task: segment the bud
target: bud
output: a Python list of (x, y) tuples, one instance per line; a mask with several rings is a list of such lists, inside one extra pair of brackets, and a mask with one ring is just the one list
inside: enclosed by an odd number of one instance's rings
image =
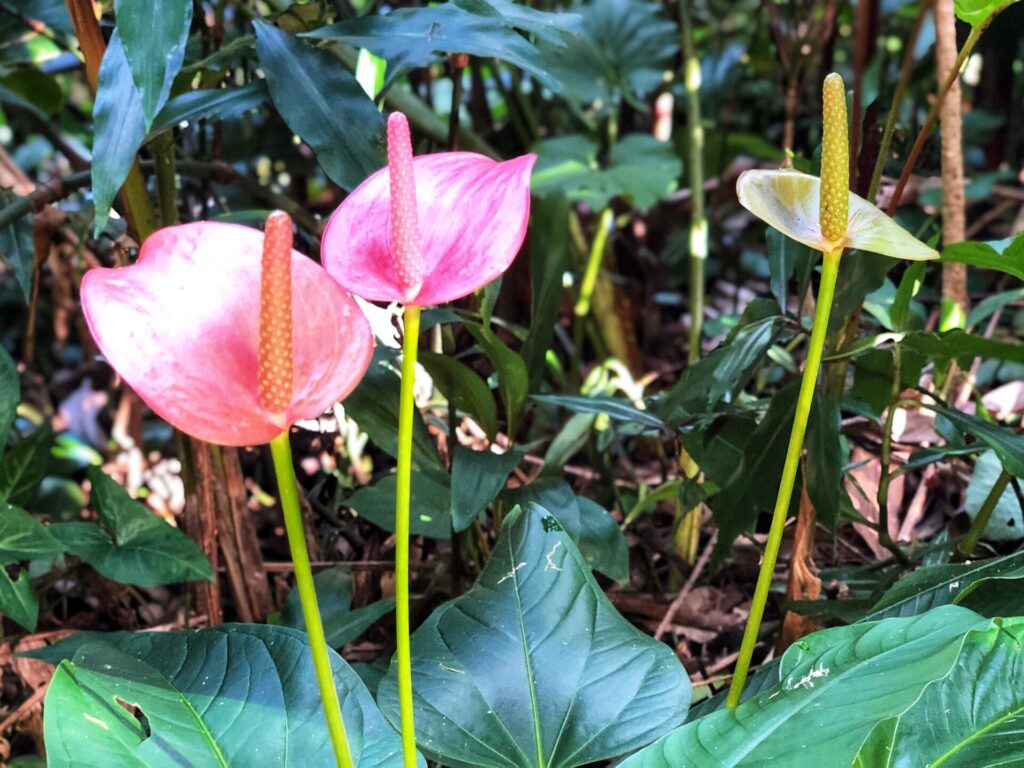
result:
[(413, 169), (413, 158), (409, 124), (403, 113), (395, 112), (389, 116), (387, 128), (388, 140), (388, 162), (390, 185), (390, 214), (389, 225), (390, 245), (400, 286), (406, 302), (412, 301), (420, 292), (424, 275), (418, 220), (417, 202)]
[(292, 324), (292, 221), (285, 212), (279, 210), (271, 213), (266, 220), (261, 269), (261, 282), (258, 361), (258, 390), (261, 405), (270, 413), (285, 413), (292, 402), (293, 386)]
[(849, 204), (849, 146), (845, 87), (841, 76), (832, 72), (825, 79), (823, 85), (823, 144), (821, 162), (820, 207), (819, 211), (821, 231), (824, 239), (835, 246), (839, 246), (845, 237), (847, 228)]

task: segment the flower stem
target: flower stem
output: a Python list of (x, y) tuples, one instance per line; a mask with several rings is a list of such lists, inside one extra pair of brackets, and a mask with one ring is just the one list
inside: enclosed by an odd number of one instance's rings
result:
[(997, 505), (1008, 485), (1012, 476), (1007, 470), (1003, 469), (990, 490), (964, 538), (959, 545), (959, 550), (962, 555), (970, 557), (977, 545)]
[(613, 210), (609, 206), (601, 212), (594, 238), (592, 242), (580, 287), (579, 295), (574, 308), (574, 314), (581, 318), (586, 317), (589, 313), (594, 292), (610, 230), (614, 221)]
[(287, 535), (294, 567), (296, 586), (298, 590), (325, 716), (338, 768), (354, 768), (346, 734), (315, 591), (309, 556), (306, 544), (288, 433), (286, 431), (271, 441), (271, 449)]
[(804, 438), (821, 362), (842, 252), (841, 248), (825, 254), (811, 335), (782, 476), (761, 566), (737, 662), (725, 704), (728, 709), (739, 705), (755, 647), (777, 560), (803, 446)]
[(404, 307), (404, 329), (398, 441), (395, 536), (395, 572), (397, 667), (404, 768), (416, 768), (417, 760), (414, 723), (410, 633), (409, 580), (411, 484), (415, 372), (418, 350), (421, 308), (412, 305)]

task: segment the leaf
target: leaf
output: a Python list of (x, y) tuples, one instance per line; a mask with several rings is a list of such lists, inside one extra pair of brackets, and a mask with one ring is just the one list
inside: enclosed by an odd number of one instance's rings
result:
[(1024, 436), (1015, 434), (1011, 429), (990, 423), (978, 417), (938, 404), (922, 404), (949, 421), (960, 431), (973, 436), (984, 445), (994, 450), (1006, 470), (1017, 477), (1024, 477)]
[(954, 0), (954, 8), (957, 18), (973, 26), (984, 23), (989, 16), (1001, 10), (1014, 1), (1000, 0)]
[(4, 568), (0, 566), (0, 617), (4, 616), (17, 623), (30, 632), (35, 632), (38, 618), (38, 602), (32, 586), (28, 570), (20, 569), (16, 580), (12, 579)]
[(478, 324), (467, 322), (463, 325), (472, 335), (495, 367), (497, 372), (499, 389), (506, 408), (507, 432), (511, 437), (515, 435), (518, 420), (526, 404), (529, 391), (529, 376), (523, 359), (499, 339), (493, 331)]
[(157, 133), (175, 126), (181, 123), (213, 118), (221, 120), (243, 114), (248, 111), (257, 108), (269, 98), (269, 91), (265, 80), (256, 80), (237, 87), (210, 89), (201, 89), (184, 93), (169, 100), (156, 117), (151, 128), (151, 133)]
[[(566, 14), (554, 14), (515, 5), (511, 2), (496, 4), (480, 0), (457, 0), (425, 8), (404, 8), (391, 11), (385, 15), (369, 15), (340, 22), (309, 33), (308, 37), (340, 41), (357, 48), (364, 48), (387, 60), (387, 78), (381, 89), (385, 92), (400, 78), (412, 70), (430, 65), (446, 54), (463, 53), (506, 61), (533, 75), (548, 88), (556, 92), (561, 89), (558, 80), (550, 75), (541, 60), (537, 50), (518, 30), (552, 30), (577, 18)], [(562, 45), (560, 35), (547, 35), (557, 45)]]
[(201, 580), (212, 580), (213, 576), (209, 560), (195, 542), (178, 529), (165, 522), (135, 500), (114, 479), (94, 467), (88, 474), (93, 487), (92, 500), (99, 523), (73, 522), (54, 524), (49, 529), (64, 545), (69, 552), (89, 564), (105, 577), (122, 583), (146, 586)]
[[(386, 598), (354, 610), (351, 608), (352, 588), (352, 574), (349, 566), (339, 565), (318, 572), (313, 578), (319, 608), (328, 645), (336, 649), (354, 641), (382, 617), (394, 610), (395, 602), (394, 598)], [(281, 610), (280, 623), (305, 632), (306, 626), (298, 590), (293, 588), (289, 593)]]
[(596, 143), (580, 135), (567, 135), (541, 141), (533, 148), (539, 158), (531, 179), (531, 189), (538, 196), (562, 195), (572, 202), (583, 202), (596, 210), (606, 207), (614, 198), (627, 198), (635, 209), (645, 211), (675, 191), (683, 166), (670, 143), (662, 142), (647, 134), (627, 134), (611, 148), (608, 168), (600, 168), (597, 158), (599, 148)]
[(943, 249), (940, 258), (943, 263), (959, 263), (971, 266), (1000, 271), (1011, 275), (1024, 281), (1024, 261), (1015, 255), (1014, 247), (1019, 248), (1019, 244), (1024, 243), (1024, 233), (1018, 235), (1007, 247), (997, 248), (995, 244), (973, 241), (965, 241), (948, 246)]
[(522, 348), (522, 356), (528, 371), (530, 390), (537, 391), (544, 376), (547, 354), (551, 348), (564, 290), (563, 275), (570, 265), (569, 217), (570, 207), (565, 198), (534, 199), (531, 209), (531, 222), (528, 229), (532, 233), (529, 250), (531, 270), (532, 307), (530, 327)]
[(45, 557), (58, 554), (64, 550), (62, 543), (41, 523), (34, 517), (24, 510), (4, 502), (0, 502), (0, 568), (11, 563)]
[(95, 210), (94, 233), (98, 236), (106, 225), (114, 198), (127, 177), (146, 133), (141, 94), (135, 85), (119, 32), (115, 29), (102, 60), (99, 71), (99, 83), (93, 112), (95, 137), (93, 146), (92, 187)]
[(499, 454), (488, 450), (476, 451), (462, 445), (455, 445), (452, 460), (450, 510), (453, 528), (457, 532), (464, 530), (472, 524), (504, 487), (508, 477), (522, 459), (522, 452), (510, 451)]
[(813, 398), (806, 434), (806, 458), (804, 464), (804, 478), (809, 496), (820, 522), (829, 527), (835, 526), (839, 516), (844, 458), (842, 454), (841, 413), (837, 402), (819, 394)]
[[(982, 536), (987, 541), (1018, 541), (1024, 538), (1024, 514), (1013, 487), (1007, 487), (999, 498)], [(976, 517), (1002, 470), (1002, 465), (997, 455), (992, 451), (985, 451), (978, 456), (964, 499), (964, 508), (972, 520)]]
[(579, 107), (586, 107), (600, 114), (615, 110), (621, 99), (625, 99), (644, 112), (650, 109), (636, 96), (650, 95), (663, 84), (666, 71), (673, 71), (678, 50), (679, 33), (676, 24), (667, 17), (662, 6), (657, 3), (640, 0), (593, 0), (574, 6), (583, 18), (580, 33), (567, 37), (565, 45), (554, 45), (549, 42), (538, 43), (546, 69), (563, 85), (563, 94)]
[(20, 380), (16, 365), (7, 352), (0, 345), (0, 453), (1, 455), (11, 428), (15, 420), (20, 399)]
[(21, 290), (21, 295), (26, 305), (30, 301), (35, 265), (35, 248), (33, 234), (33, 222), (31, 213), (26, 213), (0, 228), (0, 255), (9, 266)]
[(46, 472), (53, 440), (53, 435), (48, 427), (40, 427), (9, 450), (0, 458), (0, 500), (16, 506), (23, 506), (32, 501)]
[(855, 766), (866, 768), (892, 768), (903, 765), (944, 765), (971, 766), (1018, 765), (1024, 758), (1024, 690), (1014, 683), (1024, 676), (1024, 658), (1020, 652), (1024, 640), (1024, 618), (995, 621), (989, 628), (969, 633), (955, 665), (947, 676), (927, 687), (920, 698), (905, 714), (878, 724), (862, 748)]
[(787, 237), (777, 230), (769, 227), (766, 236), (771, 291), (778, 301), (781, 311), (786, 312), (788, 307), (790, 278), (796, 276), (797, 288), (793, 295), (799, 303), (805, 297), (816, 260), (815, 251), (807, 246)]
[(193, 5), (192, 0), (115, 0), (116, 23), (134, 82), (140, 94), (145, 130), (149, 131), (155, 117), (166, 102), (175, 77), (181, 69), (192, 19)]
[[(977, 611), (985, 590), (996, 580), (1004, 580), (1015, 583), (1024, 578), (1024, 552), (1008, 556), (958, 564), (941, 564), (922, 567), (903, 577), (888, 589), (869, 612), (868, 620), (919, 615), (940, 605), (953, 604), (964, 604), (968, 597), (967, 607)], [(1024, 612), (1024, 599), (1018, 598), (1004, 605), (1003, 615), (1013, 615)]]
[[(411, 508), (410, 531), (412, 535), (421, 535), (437, 539), (450, 539), (452, 527), (450, 513), (450, 489), (447, 475), (437, 470), (423, 469), (412, 473), (411, 484)], [(395, 520), (397, 477), (393, 472), (372, 485), (363, 487), (343, 501), (343, 505), (355, 509), (359, 514), (385, 530), (394, 532)]]
[(777, 684), (751, 697), (733, 709), (721, 709), (685, 725), (620, 764), (622, 768), (672, 768), (685, 765), (746, 766), (783, 764), (795, 768), (849, 765), (870, 731), (879, 721), (902, 714), (910, 708), (929, 684), (946, 676), (954, 666), (967, 636), (974, 630), (985, 631), (994, 625), (970, 611), (947, 605), (921, 616), (850, 625), (812, 633), (789, 648), (773, 672)]
[(452, 357), (423, 350), (419, 355), (419, 361), (434, 381), (435, 386), (449, 399), (449, 407), (468, 413), (480, 424), (489, 438), (493, 440), (497, 432), (497, 407), (491, 390), (475, 371)]
[(611, 397), (572, 395), (533, 395), (532, 399), (536, 401), (566, 408), (577, 413), (585, 413), (605, 415), (614, 420), (637, 424), (658, 429), (667, 429), (665, 423), (655, 415), (647, 411), (638, 409), (627, 400)]
[(923, 260), (938, 258), (938, 252), (916, 239), (871, 203), (851, 192), (849, 196), (849, 219), (845, 237), (841, 243), (834, 244), (825, 241), (821, 232), (819, 218), (819, 201), (820, 181), (817, 177), (790, 170), (750, 170), (741, 174), (737, 183), (737, 191), (741, 204), (759, 218), (785, 235), (814, 249), (827, 252), (838, 245), (900, 259)]
[[(46, 696), (44, 730), (49, 763), (54, 768), (105, 768), (110, 765), (161, 768), (186, 764), (196, 766), (258, 765), (326, 767), (335, 766), (306, 635), (286, 627), (229, 624), (197, 631), (80, 633), (30, 655), (59, 666)], [(360, 768), (401, 765), (399, 737), (380, 714), (363, 683), (339, 655), (329, 651), (353, 757)], [(118, 701), (136, 706), (144, 718), (145, 728)]]
[(311, 146), (328, 177), (346, 190), (351, 190), (386, 162), (384, 118), (352, 75), (344, 69), (339, 60), (326, 51), (309, 46), (291, 35), (264, 22), (256, 21), (256, 49), (260, 65), (265, 71), (272, 100), (291, 130)]
[[(570, 767), (584, 765), (634, 750), (683, 720), (690, 695), (688, 678), (671, 649), (638, 631), (617, 613), (591, 575), (570, 537), (545, 509), (532, 504), (509, 515), (491, 557), (472, 589), (437, 609), (412, 636), (414, 705), (418, 742), (429, 755), (454, 768)], [(378, 701), (391, 722), (399, 721), (395, 662), (380, 685)]]
[[(382, 364), (379, 355), (375, 355), (374, 359), (358, 386), (344, 401), (345, 412), (370, 438), (376, 446), (392, 457), (397, 457), (398, 436), (397, 431), (401, 378), (390, 368)], [(413, 467), (442, 469), (443, 465), (421, 414), (415, 410), (413, 418)]]
[(626, 583), (629, 579), (628, 547), (623, 533), (606, 509), (586, 498), (575, 495), (568, 483), (561, 480), (545, 479), (536, 481), (507, 493), (506, 500), (510, 506), (534, 503), (553, 514), (578, 547), (582, 556), (592, 568), (621, 583)]

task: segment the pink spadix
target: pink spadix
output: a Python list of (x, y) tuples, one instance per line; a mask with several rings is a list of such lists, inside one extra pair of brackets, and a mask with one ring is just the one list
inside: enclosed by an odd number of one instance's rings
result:
[(369, 366), (373, 342), (368, 322), (352, 298), (315, 263), (291, 249), (291, 222), (286, 214), (277, 211), (268, 218), (267, 235), (248, 227), (219, 223), (192, 223), (161, 229), (145, 241), (136, 264), (123, 268), (90, 270), (83, 279), (81, 293), (84, 313), (94, 338), (111, 365), (158, 415), (184, 432), (207, 441), (227, 445), (248, 445), (268, 442), (297, 420), (315, 417), (350, 393)]
[(500, 163), (480, 154), (450, 151), (413, 158), (407, 118), (399, 112), (388, 118), (388, 167), (376, 172), (354, 190), (332, 215), (325, 230), (322, 249), (325, 268), (344, 288), (366, 299), (427, 306), (445, 303), (469, 295), (501, 275), (510, 265), (522, 245), (527, 230), (530, 202), (530, 174), (537, 156), (530, 154)]

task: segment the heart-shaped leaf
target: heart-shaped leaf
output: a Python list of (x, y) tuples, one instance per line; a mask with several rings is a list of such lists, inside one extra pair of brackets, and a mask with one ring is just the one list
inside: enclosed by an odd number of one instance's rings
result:
[[(506, 521), (491, 558), (470, 592), (438, 608), (412, 636), (416, 739), (424, 751), (449, 766), (483, 768), (567, 768), (592, 763), (637, 749), (682, 720), (691, 695), (687, 675), (671, 649), (640, 632), (617, 613), (592, 577), (591, 570), (557, 520), (543, 508), (532, 504), (513, 511)], [(398, 722), (397, 673), (393, 663), (377, 694), (383, 711), (394, 722)]]
[[(355, 640), (381, 617), (394, 610), (395, 598), (386, 598), (356, 609), (351, 609), (352, 595), (352, 573), (348, 566), (340, 565), (318, 572), (313, 579), (327, 643), (335, 649)], [(304, 631), (306, 625), (297, 588), (288, 594), (280, 615), (280, 623)]]
[(27, 570), (20, 570), (16, 579), (12, 579), (4, 567), (0, 567), (0, 614), (9, 618), (22, 626), (30, 632), (35, 631), (38, 615), (38, 602), (31, 584), (30, 576)]
[(14, 562), (57, 554), (63, 551), (63, 544), (41, 523), (34, 517), (22, 509), (0, 501), (0, 567)]
[[(134, 633), (80, 633), (29, 655), (59, 665), (46, 697), (44, 731), (50, 767), (163, 766), (335, 766), (335, 762), (322, 711), (307, 635), (286, 627), (230, 624), (197, 631)], [(377, 709), (364, 684), (339, 655), (330, 653), (351, 750), (358, 768), (401, 766), (401, 740)]]

